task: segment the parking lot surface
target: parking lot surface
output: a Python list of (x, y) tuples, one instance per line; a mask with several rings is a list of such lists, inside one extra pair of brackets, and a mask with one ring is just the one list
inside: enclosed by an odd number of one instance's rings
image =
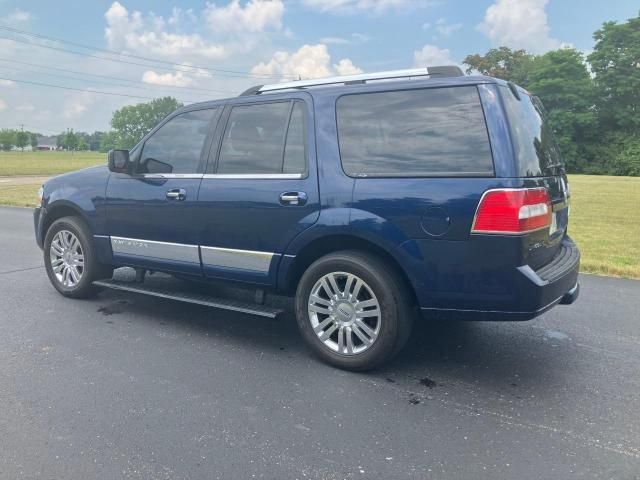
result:
[(41, 251), (35, 245), (30, 209), (0, 208), (0, 479), (44, 478), (49, 479), (243, 479), (248, 478), (285, 479), (511, 479), (566, 478), (640, 479), (640, 281), (581, 275), (581, 297), (574, 306), (558, 306), (537, 320), (521, 323), (419, 323), (408, 348), (384, 369), (365, 375), (340, 371), (318, 362), (301, 342), (292, 316), (276, 321), (107, 290), (91, 301), (67, 300), (55, 292), (45, 275)]

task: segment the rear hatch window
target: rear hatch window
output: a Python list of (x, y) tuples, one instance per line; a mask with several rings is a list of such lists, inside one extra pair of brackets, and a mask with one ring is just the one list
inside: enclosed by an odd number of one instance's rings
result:
[(515, 151), (517, 170), (517, 175), (521, 177), (535, 177), (560, 175), (564, 173), (564, 168), (561, 155), (552, 132), (545, 119), (544, 108), (538, 98), (527, 94), (524, 90), (519, 90), (519, 100), (508, 86), (501, 86), (501, 89)]

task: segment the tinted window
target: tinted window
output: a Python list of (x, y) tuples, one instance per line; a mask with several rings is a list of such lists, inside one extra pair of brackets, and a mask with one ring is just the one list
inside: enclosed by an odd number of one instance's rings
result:
[(484, 118), (476, 86), (387, 92), (343, 96), (337, 102), (337, 113), (340, 150), (344, 169), (349, 175), (368, 176), (493, 175), (493, 164)]
[(210, 130), (210, 122), (217, 109), (206, 109), (180, 114), (168, 121), (145, 142), (138, 165), (137, 173), (196, 173), (204, 141)]
[(519, 175), (524, 176), (554, 175), (554, 169), (562, 168), (562, 159), (552, 132), (545, 121), (544, 110), (539, 100), (521, 91), (519, 101), (507, 86), (501, 86), (502, 95), (507, 113), (511, 133), (513, 140)]
[[(300, 158), (300, 137), (303, 126), (299, 119), (299, 112), (295, 115), (299, 120), (292, 119), (290, 128), (289, 122), (292, 111), (292, 102), (283, 102), (233, 107), (229, 117), (221, 147), (218, 165), (218, 173), (262, 174), (283, 173), (286, 164), (287, 173), (294, 171), (298, 173), (304, 170), (304, 157)], [(285, 141), (287, 148), (287, 157), (285, 162)], [(286, 135), (289, 126), (290, 134)], [(294, 108), (295, 113), (300, 111)]]
[(306, 170), (305, 139), (304, 140), (305, 125), (304, 104), (300, 102), (296, 102), (292, 112), (286, 141), (283, 168), (283, 173), (302, 173)]

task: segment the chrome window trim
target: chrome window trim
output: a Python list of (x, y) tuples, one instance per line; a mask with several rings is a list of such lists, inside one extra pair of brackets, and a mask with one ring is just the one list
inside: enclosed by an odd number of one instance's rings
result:
[(267, 274), (269, 271), (272, 259), (276, 254), (272, 252), (266, 252), (214, 247), (200, 246), (201, 255), (203, 266), (216, 267), (233, 268), (260, 272)]
[(285, 174), (279, 173), (281, 174), (204, 174), (203, 177), (205, 179), (253, 179), (257, 180), (264, 179), (266, 180), (271, 179), (303, 179), (307, 175), (300, 173)]
[(203, 176), (203, 174), (139, 174), (135, 175), (143, 178), (160, 179), (171, 179), (175, 178), (180, 179), (201, 179)]

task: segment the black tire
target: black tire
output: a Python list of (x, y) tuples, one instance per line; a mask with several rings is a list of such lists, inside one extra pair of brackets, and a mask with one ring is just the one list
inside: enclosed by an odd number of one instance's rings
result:
[[(56, 290), (64, 296), (72, 298), (87, 298), (93, 296), (99, 289), (92, 282), (99, 279), (111, 277), (113, 273), (113, 267), (98, 262), (91, 233), (85, 223), (77, 217), (63, 217), (53, 222), (46, 234), (43, 248), (45, 268), (50, 281)], [(65, 285), (59, 280), (54, 271), (51, 260), (51, 243), (60, 231), (70, 231), (79, 241), (84, 259), (81, 276), (78, 282), (72, 286)]]
[[(322, 257), (309, 266), (303, 275), (297, 287), (295, 302), (296, 319), (303, 338), (315, 353), (323, 360), (332, 365), (346, 370), (363, 371), (374, 369), (390, 359), (404, 347), (410, 335), (414, 319), (413, 298), (406, 283), (394, 268), (376, 256), (358, 251), (340, 251)], [(311, 322), (308, 308), (310, 295), (316, 284), (323, 276), (333, 272), (341, 272), (354, 275), (362, 279), (378, 301), (380, 314), (379, 319), (380, 323), (378, 336), (368, 348), (360, 353), (345, 354), (333, 350), (324, 343), (314, 331)]]

